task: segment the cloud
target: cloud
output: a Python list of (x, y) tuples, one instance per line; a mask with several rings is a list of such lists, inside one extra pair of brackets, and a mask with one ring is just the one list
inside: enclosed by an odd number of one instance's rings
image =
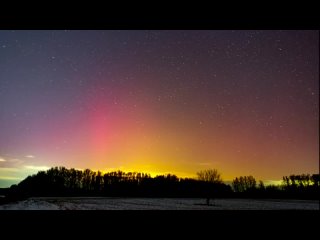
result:
[(205, 163), (198, 163), (198, 165), (205, 166), (210, 166), (211, 164), (212, 163), (208, 163), (204, 162)]
[(0, 174), (0, 180), (23, 180), (23, 178), (19, 177), (15, 177), (5, 176), (1, 176)]
[(6, 157), (6, 158), (0, 156), (0, 168), (17, 168), (21, 166), (24, 162), (25, 161), (17, 158), (10, 158)]
[(28, 176), (35, 174), (40, 171), (47, 170), (50, 168), (46, 166), (28, 165), (24, 165), (22, 160), (16, 159), (6, 159), (6, 161), (4, 162), (0, 162), (0, 187), (8, 187), (13, 184), (16, 184), (27, 177)]
[(25, 156), (25, 158), (35, 158), (35, 156), (33, 155), (29, 155)]
[(2, 171), (11, 172), (19, 172), (20, 171), (19, 168), (15, 168), (5, 167), (0, 167), (0, 174)]
[(13, 184), (16, 184), (28, 176), (29, 174), (28, 172), (22, 171), (18, 168), (9, 168), (3, 167), (5, 168), (0, 167), (0, 188), (3, 187), (9, 187)]
[(43, 166), (39, 166), (25, 165), (27, 166), (23, 166), (27, 169), (40, 171), (45, 170), (47, 170), (51, 167)]

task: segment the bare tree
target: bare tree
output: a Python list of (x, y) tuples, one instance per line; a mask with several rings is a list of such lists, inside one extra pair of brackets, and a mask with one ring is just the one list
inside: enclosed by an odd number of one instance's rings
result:
[(203, 170), (199, 172), (197, 172), (198, 179), (201, 181), (203, 181), (213, 183), (222, 183), (222, 179), (220, 173), (215, 169), (210, 169), (206, 170)]
[[(198, 172), (197, 171), (198, 180), (211, 184), (222, 184), (223, 182), (220, 174), (217, 169), (210, 169), (206, 170), (202, 170)], [(207, 195), (206, 200), (207, 205), (210, 205), (210, 199), (213, 198), (212, 193), (212, 191), (210, 191), (210, 187), (208, 184), (208, 191)]]

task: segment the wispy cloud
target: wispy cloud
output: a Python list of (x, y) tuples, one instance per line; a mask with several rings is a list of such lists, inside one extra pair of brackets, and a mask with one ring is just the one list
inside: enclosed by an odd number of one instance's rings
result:
[(15, 168), (21, 166), (24, 162), (25, 161), (17, 158), (7, 158), (9, 157), (3, 158), (5, 157), (0, 156), (0, 168)]
[(0, 175), (0, 180), (23, 180), (23, 178), (19, 177), (15, 177), (3, 176)]
[(35, 156), (33, 155), (26, 155), (25, 158), (35, 158)]
[(40, 171), (48, 170), (50, 168), (46, 166), (30, 165), (24, 165), (24, 161), (17, 159), (10, 159), (6, 158), (4, 162), (0, 162), (0, 187), (8, 187), (13, 184), (17, 184), (20, 181), (33, 174), (35, 174)]
[(204, 162), (202, 163), (198, 163), (198, 165), (205, 166), (210, 166), (212, 164), (210, 163)]
[(5, 161), (0, 161), (0, 168), (15, 168), (20, 167), (23, 163), (24, 161), (17, 159), (5, 159)]
[(28, 165), (24, 166), (26, 169), (35, 170), (41, 171), (42, 170), (47, 170), (51, 167), (43, 166), (37, 166)]
[(4, 171), (7, 172), (18, 172), (21, 170), (18, 168), (4, 167), (0, 167), (0, 172)]

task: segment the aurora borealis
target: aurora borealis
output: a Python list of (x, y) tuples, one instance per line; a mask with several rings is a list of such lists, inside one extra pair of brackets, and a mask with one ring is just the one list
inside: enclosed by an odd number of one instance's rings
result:
[(195, 177), (197, 171), (209, 168), (217, 168), (225, 181), (243, 175), (252, 175), (261, 180), (280, 180), (284, 175), (319, 172), (319, 31), (305, 30), (262, 30), (220, 30), (148, 31), (144, 30), (40, 31), (0, 31), (0, 187), (6, 187), (18, 182), (28, 175), (46, 167), (61, 166), (106, 171), (115, 170), (147, 172), (154, 174), (173, 173), (180, 177)]

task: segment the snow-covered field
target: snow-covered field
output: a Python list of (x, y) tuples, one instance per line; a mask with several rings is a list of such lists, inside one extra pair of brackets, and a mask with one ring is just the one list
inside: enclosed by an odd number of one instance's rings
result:
[(299, 200), (269, 200), (233, 199), (219, 199), (211, 200), (211, 205), (208, 207), (205, 203), (205, 199), (171, 198), (107, 198), (91, 197), (55, 198), (52, 197), (48, 198), (31, 198), (27, 200), (9, 204), (0, 205), (0, 210), (301, 210), (319, 210), (319, 201)]

